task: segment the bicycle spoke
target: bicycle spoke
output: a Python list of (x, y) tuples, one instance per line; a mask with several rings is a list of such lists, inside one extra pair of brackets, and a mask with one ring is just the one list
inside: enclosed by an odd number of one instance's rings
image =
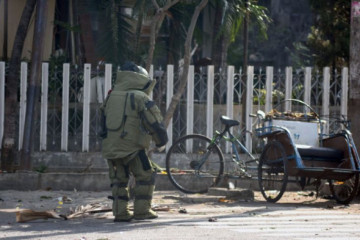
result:
[(209, 187), (214, 186), (218, 183), (223, 172), (223, 157), (219, 148), (215, 144), (210, 151), (208, 150), (211, 140), (203, 136), (194, 134), (195, 135), (188, 135), (177, 140), (168, 151), (166, 161), (166, 166), (169, 178), (176, 188), (186, 193), (202, 193), (207, 192)]

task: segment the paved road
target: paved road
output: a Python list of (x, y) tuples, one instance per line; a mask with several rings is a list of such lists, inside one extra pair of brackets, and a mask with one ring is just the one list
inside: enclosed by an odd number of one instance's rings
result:
[[(155, 239), (290, 239), (360, 239), (360, 203), (356, 201), (348, 207), (335, 204), (332, 200), (316, 199), (293, 193), (283, 197), (280, 203), (273, 204), (265, 203), (256, 192), (254, 201), (242, 201), (227, 199), (217, 196), (183, 196), (176, 192), (156, 192), (154, 202), (159, 207), (170, 206), (170, 211), (159, 211), (159, 219), (148, 221), (136, 221), (129, 223), (113, 223), (111, 214), (102, 214), (103, 219), (98, 219), (93, 216), (84, 218), (77, 218), (66, 221), (58, 219), (39, 220), (26, 223), (16, 223), (15, 218), (14, 208), (48, 209), (59, 205), (57, 197), (66, 195), (74, 200), (68, 205), (62, 205), (61, 211), (67, 211), (80, 203), (85, 204), (96, 202), (106, 202), (106, 192), (48, 192), (40, 191), (30, 192), (8, 191), (0, 191), (0, 196), (4, 201), (0, 202), (0, 239), (47, 239), (51, 240), (64, 239), (76, 240)], [(187, 213), (179, 213), (179, 209), (186, 209)]]

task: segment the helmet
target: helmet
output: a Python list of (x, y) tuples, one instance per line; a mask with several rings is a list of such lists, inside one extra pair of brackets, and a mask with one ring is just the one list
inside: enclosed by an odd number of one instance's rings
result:
[(145, 75), (148, 79), (149, 77), (149, 75), (147, 71), (143, 67), (139, 66), (134, 63), (130, 61), (125, 62), (121, 67), (121, 70), (124, 71), (131, 71), (136, 72), (140, 74)]

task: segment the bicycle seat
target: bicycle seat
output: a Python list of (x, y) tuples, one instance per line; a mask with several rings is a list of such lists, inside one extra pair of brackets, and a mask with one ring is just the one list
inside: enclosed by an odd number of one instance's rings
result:
[(230, 117), (225, 116), (221, 116), (221, 118), (220, 118), (222, 123), (225, 125), (230, 127), (239, 125), (240, 124), (239, 121), (232, 119), (228, 118)]

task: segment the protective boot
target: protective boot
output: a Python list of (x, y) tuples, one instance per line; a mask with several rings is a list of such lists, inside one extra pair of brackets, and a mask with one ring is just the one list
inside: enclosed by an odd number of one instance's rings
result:
[(114, 200), (113, 205), (113, 213), (115, 217), (114, 222), (128, 222), (132, 220), (133, 216), (130, 212), (128, 206), (128, 201), (120, 200)]
[(112, 210), (115, 217), (114, 222), (121, 222), (125, 221), (126, 222), (130, 221), (133, 217), (129, 210), (128, 204), (129, 198), (128, 189), (124, 187), (117, 188), (116, 186), (113, 186), (113, 205)]
[(135, 191), (134, 212), (134, 219), (138, 220), (153, 219), (158, 217), (157, 213), (152, 210), (151, 209), (151, 205), (152, 197), (155, 186), (153, 185), (147, 185), (143, 184), (141, 185), (140, 186), (141, 182), (137, 182), (137, 186), (135, 187)]
[(138, 220), (153, 219), (158, 218), (158, 217), (157, 213), (152, 210), (151, 207), (151, 198), (150, 200), (140, 199), (136, 199), (134, 203), (134, 219)]

